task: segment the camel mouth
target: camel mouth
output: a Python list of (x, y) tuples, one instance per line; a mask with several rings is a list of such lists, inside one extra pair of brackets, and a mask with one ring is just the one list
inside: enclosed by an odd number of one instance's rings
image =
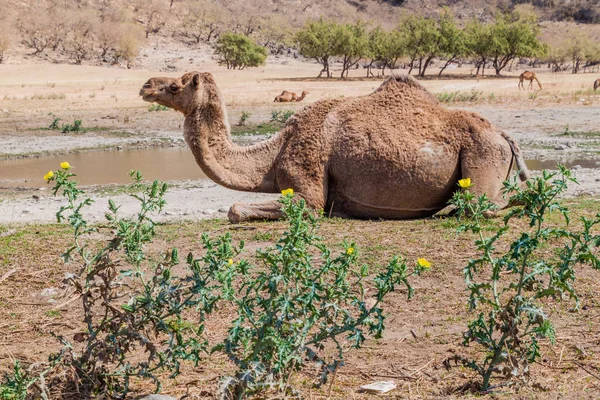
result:
[(156, 94), (153, 92), (149, 92), (145, 89), (141, 89), (139, 93), (140, 96), (142, 96), (142, 100), (143, 100), (147, 102), (155, 102), (157, 98)]

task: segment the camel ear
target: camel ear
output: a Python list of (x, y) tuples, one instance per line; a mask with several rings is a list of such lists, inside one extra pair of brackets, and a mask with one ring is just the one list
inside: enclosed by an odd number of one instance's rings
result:
[(195, 88), (199, 88), (198, 87), (200, 83), (200, 75), (195, 73), (192, 79), (192, 84)]

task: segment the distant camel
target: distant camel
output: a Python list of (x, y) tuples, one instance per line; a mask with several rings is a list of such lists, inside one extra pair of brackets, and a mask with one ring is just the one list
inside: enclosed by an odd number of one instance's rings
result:
[(598, 79), (594, 82), (594, 90), (595, 92), (597, 88), (600, 87), (600, 78)]
[(528, 80), (529, 82), (528, 88), (529, 88), (533, 89), (532, 84), (534, 79), (538, 84), (540, 89), (542, 89), (542, 85), (541, 84), (537, 78), (535, 72), (525, 71), (520, 75), (519, 80), (519, 89), (523, 88), (525, 90), (523, 82), (524, 80)]
[(279, 96), (275, 97), (274, 102), (301, 102), (309, 92), (307, 91), (303, 91), (300, 97), (296, 93), (287, 91), (283, 91)]

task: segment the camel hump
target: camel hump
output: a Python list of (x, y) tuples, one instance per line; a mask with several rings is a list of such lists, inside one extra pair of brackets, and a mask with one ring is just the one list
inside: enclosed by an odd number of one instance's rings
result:
[(374, 93), (380, 92), (403, 90), (409, 89), (410, 90), (415, 90), (421, 92), (428, 98), (433, 102), (437, 104), (438, 102), (435, 96), (432, 95), (421, 83), (411, 76), (406, 74), (396, 74), (392, 73), (379, 87)]

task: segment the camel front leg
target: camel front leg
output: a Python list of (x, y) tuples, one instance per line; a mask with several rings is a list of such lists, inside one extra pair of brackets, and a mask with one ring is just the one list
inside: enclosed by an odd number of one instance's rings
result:
[(282, 208), (282, 204), (276, 200), (266, 202), (250, 204), (236, 203), (231, 206), (228, 213), (228, 218), (231, 223), (237, 223), (260, 220), (275, 220), (280, 219), (283, 215)]

